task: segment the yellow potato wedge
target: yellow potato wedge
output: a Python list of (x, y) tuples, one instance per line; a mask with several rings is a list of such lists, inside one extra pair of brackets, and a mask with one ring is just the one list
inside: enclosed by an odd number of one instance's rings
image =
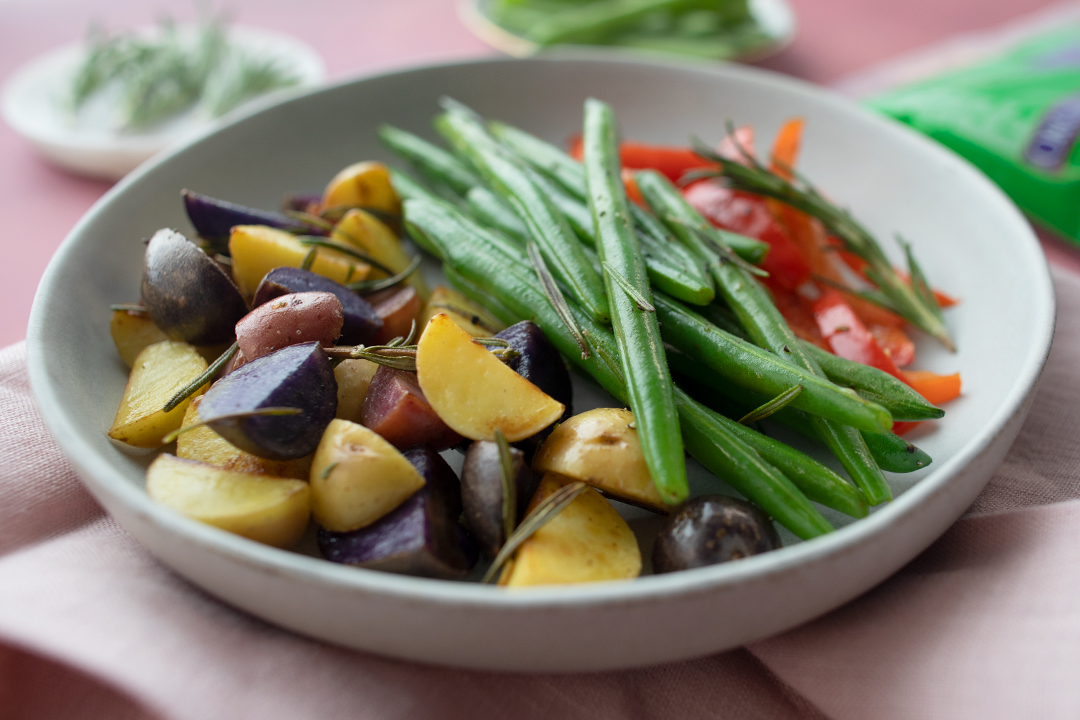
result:
[[(520, 546), (513, 561), (504, 568), (499, 583), (508, 587), (518, 587), (631, 579), (640, 575), (642, 564), (640, 550), (632, 530), (609, 502), (593, 489), (587, 488), (555, 517), (531, 536)], [(530, 511), (545, 498), (573, 480), (553, 473), (548, 473), (543, 478), (530, 504)]]
[(367, 161), (353, 164), (340, 171), (328, 184), (323, 194), (323, 204), (324, 208), (339, 207), (366, 207), (393, 215), (401, 215), (401, 201), (391, 184), (388, 170), (382, 163)]
[(192, 518), (253, 540), (277, 547), (288, 547), (297, 543), (305, 531), (310, 514), (308, 484), (302, 481), (232, 471), (162, 453), (147, 469), (147, 491), (151, 498)]
[(418, 381), (425, 396), (437, 415), (454, 431), (473, 440), (493, 440), (497, 428), (512, 442), (530, 437), (557, 420), (566, 408), (508, 367), (485, 347), (473, 342), (473, 338), (445, 314), (434, 315), (427, 325), (419, 342), (416, 357)]
[[(160, 446), (165, 435), (180, 427), (191, 397), (170, 412), (165, 413), (162, 408), (178, 391), (201, 374), (209, 365), (193, 346), (180, 342), (165, 341), (148, 346), (136, 358), (113, 424), (108, 433), (114, 439), (136, 447), (151, 448)], [(199, 396), (205, 390), (208, 385), (195, 393)]]
[(656, 489), (644, 459), (636, 429), (630, 428), (634, 416), (629, 410), (618, 408), (599, 408), (573, 416), (554, 429), (538, 451), (532, 467), (538, 472), (555, 472), (587, 483), (618, 499), (668, 512), (669, 508), (663, 501)]
[(156, 326), (148, 314), (144, 312), (136, 312), (124, 310), (113, 310), (110, 319), (110, 333), (118, 352), (125, 363), (129, 368), (133, 367), (136, 358), (147, 346), (169, 340), (168, 336)]
[(473, 337), (492, 337), (496, 333), (505, 329), (505, 325), (500, 322), (485, 309), (473, 302), (457, 291), (445, 286), (437, 286), (432, 292), (418, 320), (418, 328), (424, 328), (433, 316), (440, 313), (445, 314), (459, 326)]
[(360, 423), (363, 405), (366, 397), (369, 385), (379, 366), (371, 361), (360, 359), (348, 359), (338, 364), (334, 371), (338, 389), (337, 393), (338, 401), (336, 417), (356, 423)]
[(425, 484), (425, 480), (411, 463), (395, 448), (373, 431), (361, 425), (336, 418), (328, 426), (316, 451), (309, 478), (312, 491), (312, 512), (317, 522), (329, 531), (346, 532), (370, 525), (394, 509)]
[[(177, 439), (176, 455), (181, 458), (205, 463), (229, 470), (246, 473), (304, 480), (308, 478), (313, 457), (312, 455), (294, 460), (279, 461), (262, 458), (242, 450), (231, 444), (209, 427), (201, 426), (182, 433)], [(183, 420), (181, 427), (197, 424), (200, 420), (198, 413), (201, 397), (195, 397), (189, 405)]]
[[(397, 237), (383, 222), (361, 209), (354, 209), (347, 212), (335, 227), (331, 237), (337, 241), (351, 245), (364, 252), (396, 274), (406, 269), (413, 260), (405, 251)], [(430, 293), (418, 268), (408, 278), (406, 282), (415, 288), (422, 299), (427, 299)], [(380, 277), (386, 274), (376, 271)]]
[[(303, 244), (288, 232), (263, 225), (235, 226), (230, 233), (229, 245), (232, 262), (233, 277), (242, 293), (250, 298), (267, 272), (278, 267), (302, 267), (311, 247)], [(342, 284), (365, 279), (370, 271), (370, 266), (335, 250), (321, 247), (316, 249), (316, 257), (309, 270)]]

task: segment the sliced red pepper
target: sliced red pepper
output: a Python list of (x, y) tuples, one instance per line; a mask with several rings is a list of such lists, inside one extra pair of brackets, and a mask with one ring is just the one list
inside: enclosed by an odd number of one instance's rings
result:
[(763, 282), (770, 291), (777, 308), (795, 334), (801, 339), (831, 352), (831, 348), (822, 336), (810, 307), (797, 293), (782, 286), (771, 278), (764, 278)]
[(771, 168), (774, 173), (789, 180), (793, 179), (792, 172), (796, 165), (804, 123), (803, 118), (794, 118), (787, 121), (778, 132), (773, 144)]
[(939, 405), (958, 397), (961, 393), (961, 378), (959, 373), (948, 375), (937, 374), (929, 371), (901, 371), (901, 378), (933, 405)]
[(893, 361), (899, 367), (904, 367), (911, 364), (915, 358), (915, 347), (913, 342), (901, 328), (876, 324), (868, 324), (868, 328), (881, 348)]
[(814, 315), (821, 333), (835, 354), (846, 359), (862, 363), (889, 373), (902, 380), (906, 380), (901, 371), (877, 343), (873, 335), (862, 322), (846, 301), (844, 295), (834, 289), (827, 289), (813, 305)]
[(735, 129), (733, 134), (725, 136), (717, 145), (717, 153), (722, 157), (743, 164), (747, 162), (743, 151), (752, 157), (756, 156), (755, 145), (755, 132), (753, 126), (745, 125)]
[(621, 176), (628, 199), (640, 206), (645, 207), (645, 201), (638, 187), (633, 171), (624, 167), (621, 172)]
[(921, 424), (922, 421), (897, 421), (893, 423), (892, 432), (897, 435), (903, 435)]
[(684, 190), (684, 198), (707, 219), (717, 227), (761, 240), (771, 245), (762, 266), (782, 286), (790, 290), (795, 289), (810, 279), (811, 269), (796, 246), (772, 216), (762, 199), (748, 194), (735, 192), (713, 181), (695, 183)]
[[(620, 144), (620, 157), (622, 166), (633, 170), (652, 169), (662, 173), (672, 181), (677, 183), (685, 173), (691, 170), (712, 167), (716, 165), (701, 157), (688, 147), (681, 147), (649, 144), (639, 142), (625, 141)], [(576, 135), (571, 142), (570, 154), (576, 159), (581, 160), (583, 156), (583, 149), (581, 137)]]

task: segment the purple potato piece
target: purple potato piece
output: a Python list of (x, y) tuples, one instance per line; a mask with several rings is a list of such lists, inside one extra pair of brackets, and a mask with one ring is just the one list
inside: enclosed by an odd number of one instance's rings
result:
[(165, 228), (157, 231), (148, 243), (145, 254), (141, 290), (142, 302), (158, 327), (172, 339), (198, 345), (213, 345), (233, 342), (235, 325), (247, 312), (247, 305), (237, 286), (215, 261), (179, 232)]
[(726, 562), (766, 552), (780, 547), (780, 539), (769, 517), (759, 508), (741, 500), (722, 495), (706, 495), (691, 499), (666, 518), (658, 533), (653, 548), (652, 561), (654, 573), (672, 572)]
[(198, 234), (216, 247), (226, 248), (232, 227), (239, 225), (264, 225), (292, 232), (314, 235), (326, 235), (325, 230), (277, 212), (256, 209), (204, 195), (185, 189), (181, 193), (188, 217)]
[[(337, 385), (331, 363), (317, 341), (287, 347), (246, 363), (216, 382), (204, 395), (199, 408), (200, 418), (226, 440), (245, 451), (263, 458), (278, 460), (296, 459), (312, 453), (316, 448), (326, 427), (335, 416), (337, 405)], [(289, 407), (302, 409), (302, 414), (256, 416), (233, 418), (228, 416), (271, 407)]]
[(461, 500), (458, 480), (443, 458), (430, 447), (415, 447), (403, 453), (425, 479), (426, 484), (396, 509), (373, 524), (354, 531), (339, 533), (319, 528), (318, 543), (321, 553), (330, 561), (383, 571), (447, 579), (462, 578), (474, 565), (478, 557), (475, 544), (457, 522), (461, 512)]
[(572, 386), (568, 370), (559, 353), (542, 332), (539, 327), (530, 321), (521, 321), (496, 334), (495, 337), (507, 341), (520, 355), (507, 363), (509, 367), (554, 399), (564, 404), (566, 409), (558, 421), (532, 437), (514, 444), (523, 450), (529, 463), (537, 451), (556, 424), (572, 417)]
[[(503, 519), (503, 492), (501, 459), (497, 443), (488, 441), (476, 441), (471, 444), (466, 452), (461, 479), (461, 493), (465, 524), (476, 538), (484, 552), (491, 556), (495, 556), (507, 539)], [(539, 476), (531, 470), (525, 460), (524, 452), (516, 448), (511, 448), (516, 494), (516, 520), (521, 520), (539, 483)]]
[(292, 267), (280, 267), (270, 271), (263, 279), (256, 290), (252, 307), (258, 307), (271, 299), (287, 294), (305, 292), (327, 292), (336, 296), (343, 306), (344, 322), (338, 342), (345, 345), (368, 344), (377, 336), (383, 325), (383, 321), (368, 302), (344, 286), (329, 279), (306, 270)]

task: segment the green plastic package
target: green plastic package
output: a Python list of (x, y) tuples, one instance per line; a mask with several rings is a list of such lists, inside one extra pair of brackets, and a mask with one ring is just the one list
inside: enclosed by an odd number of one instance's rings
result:
[(868, 105), (923, 132), (969, 160), (996, 182), (1032, 219), (1076, 242), (1080, 242), (1080, 159), (1076, 141), (1080, 132), (1080, 25), (1071, 25), (1029, 40), (988, 61), (897, 89), (870, 99)]

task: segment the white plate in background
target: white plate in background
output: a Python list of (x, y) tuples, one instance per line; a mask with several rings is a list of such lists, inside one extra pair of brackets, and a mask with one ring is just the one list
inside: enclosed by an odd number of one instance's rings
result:
[[(86, 46), (80, 42), (58, 48), (37, 58), (17, 70), (6, 83), (0, 96), (0, 112), (7, 123), (34, 146), (41, 155), (59, 167), (81, 175), (117, 180), (163, 149), (223, 121), (192, 111), (187, 111), (143, 132), (122, 132), (113, 127), (111, 109), (92, 102), (76, 117), (64, 106), (75, 73), (85, 57)], [(326, 75), (324, 63), (315, 49), (288, 35), (245, 26), (228, 26), (230, 44), (257, 57), (279, 58), (293, 70), (299, 79), (298, 85), (272, 92), (247, 102), (266, 102), (270, 98), (298, 92), (322, 84)]]

